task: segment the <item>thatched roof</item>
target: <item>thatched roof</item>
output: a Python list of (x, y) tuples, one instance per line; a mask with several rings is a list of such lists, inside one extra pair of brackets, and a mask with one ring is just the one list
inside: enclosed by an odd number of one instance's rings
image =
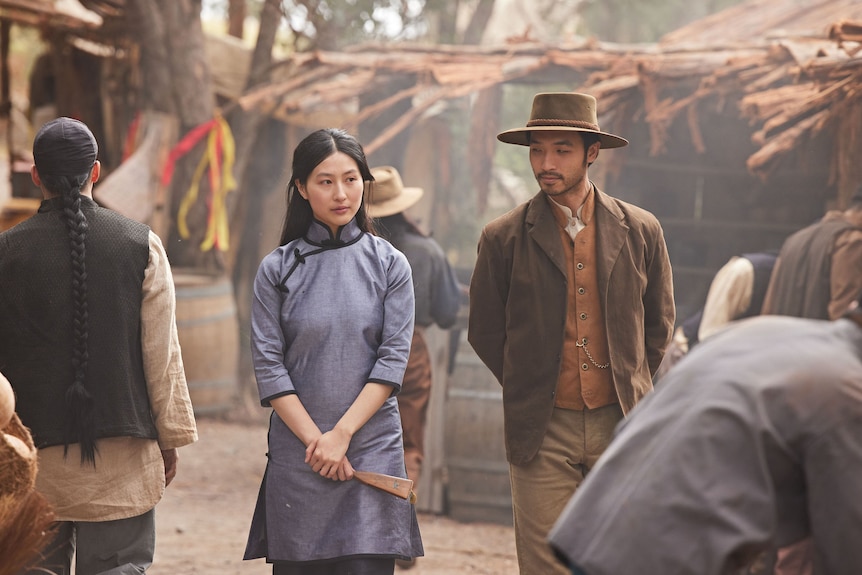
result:
[(43, 26), (73, 30), (81, 30), (99, 28), (103, 23), (103, 17), (98, 13), (86, 8), (77, 0), (0, 0), (0, 19), (5, 19), (15, 22), (35, 26)]
[[(366, 44), (340, 52), (299, 53), (275, 65), (271, 81), (236, 100), (244, 109), (256, 108), (292, 124), (316, 126), (337, 124), (350, 129), (371, 118), (400, 107), (399, 116), (365, 146), (370, 154), (446, 101), (475, 94), (470, 134), (473, 149), (490, 155), (501, 101), (494, 89), (506, 83), (562, 83), (597, 95), (605, 125), (637, 117), (649, 123), (653, 155), (666, 153), (668, 127), (679, 118), (686, 118), (694, 147), (707, 154), (698, 126), (699, 112), (715, 105), (752, 123), (757, 151), (748, 159), (748, 170), (765, 178), (789, 155), (812, 137), (826, 132), (834, 134), (835, 150), (832, 177), (845, 190), (862, 181), (862, 167), (856, 167), (862, 144), (855, 131), (862, 118), (862, 56), (862, 3), (857, 0), (750, 0), (667, 34), (657, 45), (622, 45), (582, 39), (551, 45), (525, 41), (486, 47), (401, 44)], [(120, 21), (126, 0), (0, 0), (0, 16), (24, 19), (52, 18), (70, 27), (88, 28), (83, 19), (64, 14), (72, 4), (106, 20), (106, 26)], [(482, 187), (480, 169), (473, 184)], [(392, 85), (389, 95), (378, 98)]]
[[(692, 145), (706, 154), (698, 123), (700, 107), (712, 105), (751, 122), (758, 150), (748, 159), (748, 170), (766, 179), (784, 158), (815, 135), (832, 130), (836, 141), (832, 177), (842, 191), (862, 182), (862, 167), (858, 167), (862, 146), (856, 127), (862, 125), (862, 56), (859, 42), (862, 37), (862, 3), (846, 1), (753, 0), (670, 34), (657, 45), (622, 45), (583, 40), (555, 45), (516, 43), (495, 47), (394, 45), (362, 45), (341, 53), (319, 52), (297, 54), (279, 63), (270, 82), (238, 99), (243, 108), (256, 108), (293, 124), (339, 123), (349, 129), (406, 101), (411, 106), (365, 147), (370, 154), (444, 101), (476, 93), (470, 140), (475, 144), (492, 141), (497, 126), (499, 100), (485, 91), (505, 83), (565, 83), (598, 96), (605, 128), (637, 115), (650, 125), (652, 154), (666, 153), (668, 128), (678, 117), (687, 118)], [(360, 99), (399, 79), (399, 88), (374, 105), (360, 107)], [(848, 14), (859, 18), (859, 22), (837, 21), (827, 19)], [(782, 32), (802, 18), (794, 30), (808, 30), (798, 35)], [(717, 28), (736, 31), (735, 35), (713, 33)], [(481, 190), (484, 174), (472, 182)], [(698, 44), (691, 41), (700, 34), (706, 40)], [(811, 27), (824, 30), (819, 34), (811, 33)]]
[(660, 40), (660, 44), (666, 48), (743, 45), (758, 41), (767, 42), (773, 39), (792, 37), (812, 37), (821, 38), (826, 35), (833, 23), (843, 20), (862, 20), (862, 4), (857, 0), (748, 0), (668, 33)]

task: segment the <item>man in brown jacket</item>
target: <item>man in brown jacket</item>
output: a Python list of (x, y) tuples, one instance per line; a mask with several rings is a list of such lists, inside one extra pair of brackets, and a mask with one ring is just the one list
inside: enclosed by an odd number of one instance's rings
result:
[(529, 146), (531, 166), (541, 189), (533, 198), (485, 226), (479, 242), (478, 256), (470, 287), (469, 342), (503, 387), (505, 438), (512, 490), (517, 554), (522, 575), (566, 574), (545, 540), (561, 510), (610, 441), (615, 425), (652, 387), (652, 377), (671, 338), (675, 317), (671, 269), (661, 226), (650, 212), (603, 194), (588, 178), (588, 167), (598, 156), (600, 148), (623, 147), (627, 140), (599, 130), (594, 97), (575, 93), (537, 93), (527, 127), (509, 130), (497, 135), (501, 142)]

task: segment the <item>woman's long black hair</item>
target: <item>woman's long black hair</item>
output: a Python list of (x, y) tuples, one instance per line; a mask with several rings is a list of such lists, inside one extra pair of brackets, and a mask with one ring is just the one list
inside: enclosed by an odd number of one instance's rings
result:
[[(298, 193), (297, 181), (304, 185), (316, 167), (326, 159), (337, 152), (341, 152), (351, 157), (356, 163), (363, 180), (367, 185), (374, 180), (361, 145), (356, 138), (341, 129), (325, 128), (311, 133), (300, 142), (294, 151), (292, 165), (292, 174), (287, 187), (287, 211), (279, 245), (284, 245), (293, 240), (305, 236), (313, 220), (313, 213), (309, 202)], [(365, 208), (364, 198), (355, 218), (359, 228), (373, 234), (374, 228)]]
[(47, 190), (62, 197), (64, 206), (63, 215), (68, 231), (71, 250), (71, 282), (73, 309), (73, 381), (65, 393), (67, 406), (66, 435), (66, 453), (70, 443), (80, 442), (81, 461), (95, 464), (96, 444), (95, 440), (94, 399), (85, 385), (88, 362), (88, 321), (86, 247), (88, 224), (86, 217), (81, 209), (81, 191), (91, 179), (92, 169), (86, 173), (75, 176), (40, 175), (41, 182)]

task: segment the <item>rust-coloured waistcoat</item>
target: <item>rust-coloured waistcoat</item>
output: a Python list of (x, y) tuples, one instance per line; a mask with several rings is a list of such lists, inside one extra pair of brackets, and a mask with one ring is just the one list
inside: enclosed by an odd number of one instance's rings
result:
[(596, 227), (594, 223), (594, 195), (591, 190), (581, 210), (581, 220), (585, 226), (572, 238), (567, 230), (568, 217), (558, 205), (554, 206), (554, 215), (560, 226), (560, 232), (567, 263), (567, 310), (563, 354), (555, 401), (556, 407), (578, 410), (598, 408), (618, 401), (609, 367), (609, 355), (606, 328), (599, 298), (596, 259)]

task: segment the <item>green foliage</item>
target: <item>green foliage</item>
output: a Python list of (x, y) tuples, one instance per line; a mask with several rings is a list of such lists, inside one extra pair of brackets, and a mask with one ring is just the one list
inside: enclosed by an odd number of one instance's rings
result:
[(27, 26), (12, 26), (10, 36), (10, 84), (13, 100), (27, 100), (29, 91), (28, 80), (34, 62), (44, 49), (44, 45), (36, 28)]
[[(353, 44), (376, 40), (407, 40), (424, 39), (446, 43), (459, 43), (458, 34), (454, 29), (456, 16), (477, 6), (477, 0), (282, 0), (281, 5), (285, 20), (285, 28), (290, 30), (294, 50), (308, 50), (317, 48), (337, 50)], [(581, 16), (580, 34), (614, 42), (653, 42), (665, 34), (690, 22), (739, 3), (744, 0), (583, 0), (554, 5), (559, 37), (564, 34), (563, 28), (574, 18)], [(204, 12), (209, 16), (220, 14), (226, 19), (229, 0), (203, 0)], [(260, 14), (264, 0), (245, 0), (248, 17), (257, 18)], [(567, 9), (572, 18), (560, 17)], [(553, 42), (553, 35), (546, 40)]]
[(416, 38), (426, 31), (422, 11), (425, 4), (424, 0), (406, 2), (399, 0), (284, 0), (282, 4), (287, 23), (295, 39), (295, 47), (300, 50), (317, 48), (335, 50), (354, 44), (379, 39), (391, 39), (400, 40)]
[(657, 41), (663, 35), (691, 22), (739, 3), (744, 0), (588, 0), (582, 5), (583, 28), (580, 33), (586, 36), (594, 36), (604, 41), (632, 43)]

